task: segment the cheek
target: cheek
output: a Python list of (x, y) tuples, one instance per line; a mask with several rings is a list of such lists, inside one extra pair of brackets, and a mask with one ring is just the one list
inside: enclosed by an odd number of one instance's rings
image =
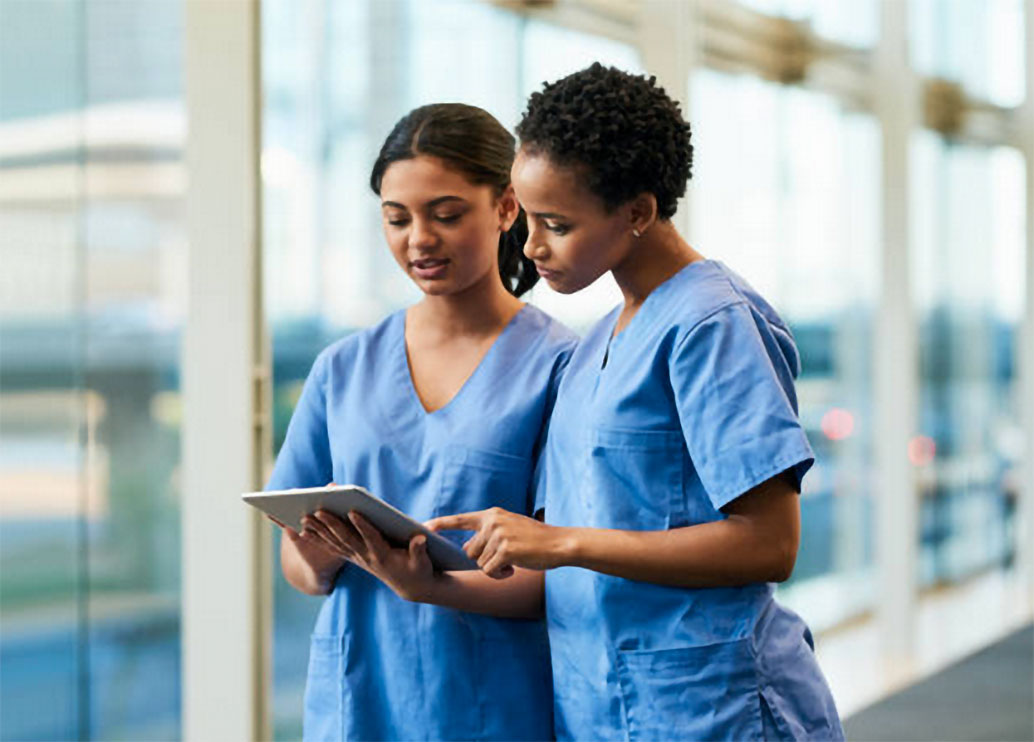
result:
[(386, 243), (392, 255), (398, 262), (402, 263), (406, 261), (407, 238), (404, 231), (385, 225), (383, 232)]
[(490, 224), (473, 222), (456, 232), (455, 239), (456, 246), (462, 250), (468, 263), (480, 265), (492, 262), (498, 252), (499, 233)]
[(599, 259), (597, 241), (591, 236), (583, 235), (572, 239), (554, 239), (552, 247), (556, 255), (570, 268), (578, 270), (591, 270), (595, 263)]

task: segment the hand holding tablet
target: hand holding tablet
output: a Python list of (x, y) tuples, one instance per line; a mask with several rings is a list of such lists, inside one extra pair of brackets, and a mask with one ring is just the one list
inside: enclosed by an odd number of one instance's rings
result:
[(246, 493), (242, 495), (242, 499), (283, 524), (300, 531), (302, 527), (302, 518), (322, 510), (332, 513), (348, 523), (348, 513), (355, 510), (380, 531), (393, 546), (406, 546), (413, 535), (422, 534), (427, 538), (427, 552), (435, 569), (442, 571), (475, 570), (479, 567), (457, 546), (361, 487), (354, 485), (329, 485), (321, 487)]

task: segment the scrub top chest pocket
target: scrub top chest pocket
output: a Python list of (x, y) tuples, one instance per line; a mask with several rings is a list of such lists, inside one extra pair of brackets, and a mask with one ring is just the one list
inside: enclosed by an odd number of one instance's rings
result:
[[(519, 514), (530, 514), (531, 502), (529, 494), (531, 473), (531, 460), (516, 455), (456, 445), (446, 449), (439, 496), (434, 512), (434, 517), (480, 510), (496, 506)], [(441, 534), (461, 545), (466, 539), (462, 532), (446, 531)]]
[(582, 480), (582, 504), (589, 517), (590, 524), (595, 527), (640, 530), (665, 530), (685, 523), (683, 488), (683, 439), (680, 431), (658, 430), (637, 430), (599, 427), (591, 430), (586, 463), (586, 475)]

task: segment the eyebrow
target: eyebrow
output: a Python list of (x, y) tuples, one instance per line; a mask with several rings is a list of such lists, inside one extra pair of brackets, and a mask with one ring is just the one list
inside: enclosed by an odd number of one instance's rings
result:
[(542, 219), (558, 219), (562, 220), (568, 218), (563, 215), (558, 213), (550, 212), (531, 212), (532, 216)]
[[(444, 202), (456, 201), (466, 203), (465, 199), (454, 195), (445, 195), (432, 200), (425, 205), (429, 208), (432, 208)], [(408, 208), (400, 203), (391, 201), (382, 201), (382, 207), (392, 207), (406, 210)]]

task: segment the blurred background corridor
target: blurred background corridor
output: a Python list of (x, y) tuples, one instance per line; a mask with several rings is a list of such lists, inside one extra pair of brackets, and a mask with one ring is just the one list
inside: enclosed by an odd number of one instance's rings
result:
[[(802, 494), (802, 542), (794, 576), (778, 592), (817, 632), (819, 655), (845, 718), (1021, 628), (1031, 621), (1034, 518), (1034, 241), (1031, 0), (60, 0), (0, 0), (0, 740), (168, 740), (204, 736), (183, 721), (193, 679), (220, 668), (260, 688), (242, 695), (253, 738), (299, 739), (309, 632), (320, 601), (292, 591), (273, 564), (272, 530), (248, 521), (256, 544), (238, 547), (268, 594), (239, 609), (268, 644), (254, 650), (261, 673), (205, 649), (187, 673), (188, 620), (220, 621), (222, 606), (184, 599), (194, 574), (183, 566), (209, 552), (183, 515), (197, 471), (184, 458), (184, 430), (217, 447), (183, 380), (206, 363), (184, 338), (195, 331), (255, 352), (256, 426), (257, 473), (237, 491), (261, 487), (312, 361), (323, 346), (413, 301), (417, 294), (383, 245), (377, 201), (368, 188), (369, 167), (395, 119), (423, 102), (460, 101), (482, 106), (512, 129), (529, 94), (546, 82), (597, 61), (656, 76), (689, 115), (696, 153), (693, 179), (675, 220), (696, 249), (744, 274), (790, 322), (801, 352), (800, 413), (818, 457)], [(222, 12), (255, 24), (253, 51), (225, 50), (245, 70), (225, 90), (255, 88), (253, 170), (257, 234), (208, 234), (205, 243), (250, 242), (259, 265), (252, 277), (195, 259), (207, 219), (189, 205), (237, 198), (193, 168), (191, 137), (233, 137), (226, 108), (196, 105), (187, 70), (206, 69), (222, 81), (222, 61), (202, 40), (208, 19)], [(581, 332), (620, 300), (608, 277), (578, 295), (562, 297), (539, 284), (529, 299)], [(192, 311), (222, 290), (254, 294), (249, 316)], [(918, 714), (898, 739), (927, 739)], [(1029, 640), (1020, 651), (1020, 670), (1034, 675)]]

